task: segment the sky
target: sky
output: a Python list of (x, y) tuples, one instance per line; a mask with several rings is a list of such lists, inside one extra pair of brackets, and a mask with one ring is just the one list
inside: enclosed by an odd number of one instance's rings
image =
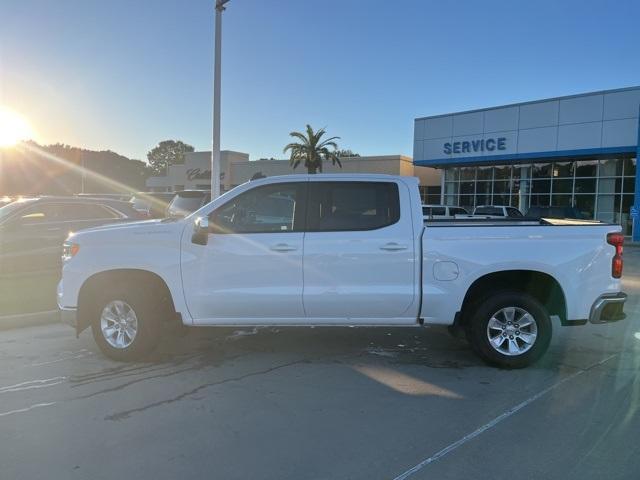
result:
[[(291, 130), (303, 130), (308, 123), (340, 137), (339, 146), (364, 155), (412, 154), (413, 120), (418, 117), (640, 84), (640, 1), (540, 0), (531, 1), (333, 0), (230, 0), (223, 15), (222, 94), (221, 148), (249, 153), (252, 160), (264, 157), (284, 158), (282, 151)], [(131, 158), (145, 159), (147, 152), (162, 139), (179, 139), (202, 151), (211, 149), (213, 37), (213, 0), (0, 0), (0, 104), (19, 112), (31, 122), (38, 143), (63, 143), (91, 149), (110, 149)]]

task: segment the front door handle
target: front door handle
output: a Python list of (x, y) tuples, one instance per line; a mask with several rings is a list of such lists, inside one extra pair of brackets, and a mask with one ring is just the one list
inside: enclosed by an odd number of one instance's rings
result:
[(273, 245), (269, 248), (273, 251), (282, 252), (294, 251), (298, 249), (296, 248), (298, 247), (284, 243), (279, 243), (277, 244)]
[(406, 250), (408, 247), (405, 245), (399, 244), (395, 242), (390, 242), (380, 247), (381, 250), (390, 251), (397, 251)]

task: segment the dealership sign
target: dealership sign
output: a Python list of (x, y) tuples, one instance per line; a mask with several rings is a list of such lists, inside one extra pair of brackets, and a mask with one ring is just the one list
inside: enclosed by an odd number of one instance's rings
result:
[(448, 155), (452, 154), (467, 153), (479, 153), (487, 151), (490, 152), (498, 150), (506, 150), (506, 137), (498, 137), (496, 138), (490, 138), (478, 140), (449, 142), (444, 143), (443, 148), (443, 152)]

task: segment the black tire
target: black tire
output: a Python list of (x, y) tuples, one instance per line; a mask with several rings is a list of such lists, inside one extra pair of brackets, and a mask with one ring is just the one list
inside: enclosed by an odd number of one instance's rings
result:
[[(467, 337), (475, 353), (483, 359), (488, 364), (502, 368), (524, 368), (534, 363), (542, 357), (548, 348), (552, 334), (552, 324), (546, 308), (536, 299), (530, 295), (518, 292), (503, 291), (492, 295), (479, 303), (476, 307), (470, 309), (468, 321), (466, 325)], [(492, 317), (503, 309), (509, 307), (516, 307), (517, 311), (516, 315), (522, 315), (522, 310), (527, 312), (534, 318), (537, 329), (537, 334), (531, 346), (527, 347), (525, 342), (516, 337), (513, 341), (524, 348), (529, 348), (522, 353), (510, 355), (502, 353), (489, 342), (488, 325)], [(509, 345), (509, 331), (504, 343), (500, 347), (507, 349)], [(492, 330), (492, 334), (497, 338), (496, 330)], [(499, 314), (500, 318), (505, 319), (504, 315)], [(507, 328), (515, 328), (511, 326)]]
[[(160, 307), (161, 302), (154, 301), (153, 291), (142, 291), (131, 285), (124, 284), (113, 286), (103, 293), (98, 294), (92, 303), (91, 317), (91, 325), (94, 338), (100, 349), (105, 355), (114, 360), (127, 362), (142, 359), (156, 347), (160, 339), (163, 322)], [(106, 306), (115, 301), (125, 302), (134, 312), (137, 319), (137, 332), (131, 344), (124, 348), (116, 348), (109, 343), (103, 334), (101, 327), (101, 315)]]

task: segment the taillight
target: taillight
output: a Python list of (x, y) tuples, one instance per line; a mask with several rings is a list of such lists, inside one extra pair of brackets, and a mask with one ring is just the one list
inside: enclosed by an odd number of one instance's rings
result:
[(612, 260), (612, 278), (621, 278), (623, 269), (623, 253), (624, 235), (619, 232), (614, 233), (609, 233), (607, 236), (607, 243), (615, 247), (615, 254)]

